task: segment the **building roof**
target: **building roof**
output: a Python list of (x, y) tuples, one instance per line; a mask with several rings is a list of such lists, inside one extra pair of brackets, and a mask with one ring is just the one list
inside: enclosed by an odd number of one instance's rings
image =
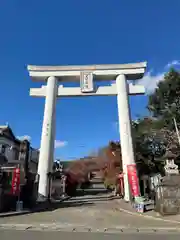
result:
[[(18, 144), (19, 144), (23, 141), (19, 139), (14, 135), (14, 134), (10, 126), (9, 125), (9, 124), (5, 125), (0, 125), (0, 136), (2, 136), (2, 134), (5, 138), (9, 138), (8, 139), (13, 141), (17, 143)], [(30, 148), (32, 151), (36, 151), (39, 152), (39, 149), (33, 148), (31, 145)]]
[(18, 143), (22, 142), (20, 140), (16, 138), (12, 130), (9, 125), (0, 125), (0, 135), (2, 135), (7, 138), (16, 142)]

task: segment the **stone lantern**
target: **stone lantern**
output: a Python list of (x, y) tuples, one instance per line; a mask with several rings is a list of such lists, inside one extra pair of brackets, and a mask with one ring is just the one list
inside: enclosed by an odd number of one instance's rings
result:
[(167, 175), (172, 175), (177, 174), (175, 175), (179, 174), (178, 165), (177, 166), (174, 162), (174, 157), (175, 157), (173, 153), (169, 152), (166, 156), (167, 157), (165, 166), (164, 167), (166, 176)]

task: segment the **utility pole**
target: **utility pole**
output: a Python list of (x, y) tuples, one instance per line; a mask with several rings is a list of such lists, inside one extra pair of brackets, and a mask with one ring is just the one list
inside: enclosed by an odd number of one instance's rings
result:
[(171, 109), (167, 104), (165, 107), (165, 111), (163, 110), (162, 112), (168, 112), (170, 115), (172, 117), (175, 128), (175, 129), (177, 136), (179, 145), (180, 147), (180, 136), (178, 128), (176, 119), (174, 114), (172, 113), (174, 112), (173, 109), (174, 108), (177, 106), (173, 103), (171, 106)]
[(179, 144), (180, 146), (180, 138), (179, 131), (177, 125), (176, 119), (177, 118), (173, 117), (173, 120), (176, 132)]

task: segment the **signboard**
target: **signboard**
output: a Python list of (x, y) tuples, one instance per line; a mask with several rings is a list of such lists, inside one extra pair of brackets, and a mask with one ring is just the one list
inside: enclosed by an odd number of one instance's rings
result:
[(14, 195), (18, 195), (20, 191), (20, 170), (19, 168), (15, 168), (13, 173), (12, 182), (12, 194)]
[(136, 165), (134, 164), (130, 165), (127, 165), (127, 167), (128, 179), (131, 191), (133, 197), (137, 197), (140, 196), (139, 182), (137, 174)]
[(80, 82), (81, 92), (84, 93), (93, 92), (94, 88), (93, 87), (93, 73), (91, 72), (81, 72), (80, 75)]

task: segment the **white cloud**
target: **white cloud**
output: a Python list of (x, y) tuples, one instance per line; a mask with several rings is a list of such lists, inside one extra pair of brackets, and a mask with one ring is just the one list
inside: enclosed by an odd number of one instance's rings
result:
[(26, 140), (31, 141), (31, 137), (28, 135), (25, 135), (21, 136), (17, 136), (17, 140), (18, 139), (22, 141), (22, 140)]
[(164, 76), (165, 72), (162, 72), (157, 74), (153, 74), (153, 71), (148, 72), (142, 79), (141, 79), (136, 83), (142, 85), (145, 87), (146, 91), (147, 94), (151, 94), (155, 89), (157, 86), (157, 85), (159, 82), (164, 80)]
[(180, 66), (180, 60), (174, 60), (170, 62), (164, 67), (164, 71), (160, 72), (156, 74), (153, 73), (153, 70), (150, 71), (146, 73), (144, 77), (138, 81), (137, 80), (137, 84), (144, 85), (144, 86), (146, 90), (146, 94), (150, 94), (154, 92), (154, 91), (157, 87), (157, 85), (159, 82), (164, 80), (164, 76), (167, 71), (168, 71), (170, 67), (176, 67)]
[(165, 66), (165, 68), (169, 68), (173, 66), (180, 66), (180, 60), (174, 60), (170, 62)]
[(55, 148), (61, 148), (67, 146), (68, 142), (66, 141), (55, 140)]

